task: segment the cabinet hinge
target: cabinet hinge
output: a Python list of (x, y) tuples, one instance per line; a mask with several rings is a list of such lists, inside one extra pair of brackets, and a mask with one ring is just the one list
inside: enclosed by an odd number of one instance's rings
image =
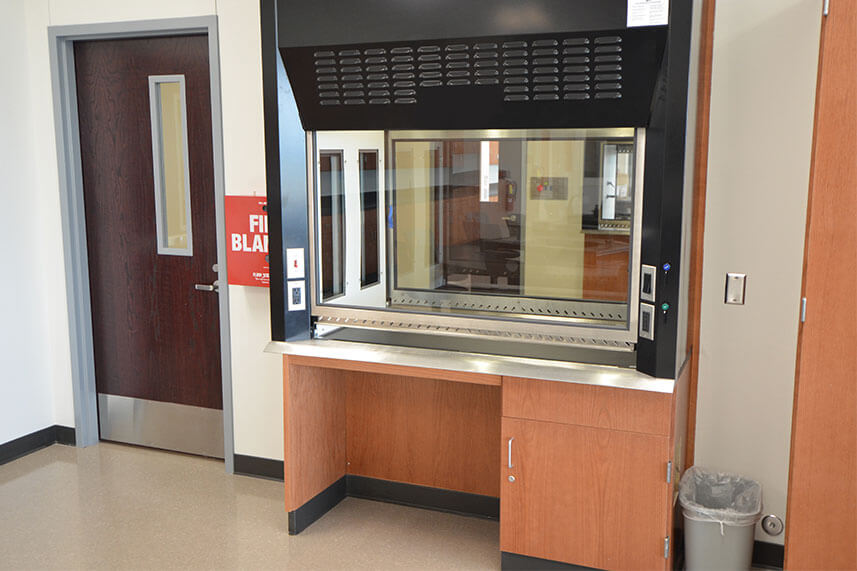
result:
[(823, 5), (823, 16), (828, 16), (829, 14), (830, 0), (824, 0)]
[(803, 323), (806, 321), (807, 299), (806, 297), (802, 297), (801, 299), (800, 322)]
[(668, 460), (667, 465), (666, 481), (668, 484), (671, 483), (672, 473), (672, 462)]
[(664, 558), (667, 559), (669, 558), (670, 540), (670, 536), (666, 536), (664, 542)]

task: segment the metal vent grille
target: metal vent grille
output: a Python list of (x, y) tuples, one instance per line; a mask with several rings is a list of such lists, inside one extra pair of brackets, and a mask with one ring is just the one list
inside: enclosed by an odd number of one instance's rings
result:
[(520, 332), (509, 332), (470, 328), (452, 327), (410, 323), (396, 320), (376, 320), (356, 318), (332, 317), (320, 316), (317, 323), (331, 326), (392, 331), (403, 331), (429, 333), (462, 337), (546, 344), (629, 351), (634, 351), (635, 343), (579, 336), (566, 336)]
[(280, 47), (280, 52), (305, 130), (464, 129), (496, 128), (515, 129), (627, 127), (648, 126), (656, 84), (661, 76), (667, 28), (663, 26), (596, 31), (402, 41), (359, 44)]
[(621, 322), (627, 320), (627, 307), (617, 303), (608, 308), (601, 302), (543, 300), (503, 296), (463, 295), (459, 293), (452, 295), (425, 292), (413, 293), (401, 290), (395, 290), (391, 297), (392, 306), (417, 307), (426, 307), (458, 310), (524, 314), (529, 315), (584, 319), (605, 320)]
[(432, 90), (443, 87), (491, 87), (504, 102), (572, 101), (585, 102), (595, 99), (621, 99), (623, 95), (623, 37), (617, 34), (486, 42), (429, 43), (413, 45), (314, 51), (313, 58), (318, 103), (324, 107), (344, 105), (413, 105)]

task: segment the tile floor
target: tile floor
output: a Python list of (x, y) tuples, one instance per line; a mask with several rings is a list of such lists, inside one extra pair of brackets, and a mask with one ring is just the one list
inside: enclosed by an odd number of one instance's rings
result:
[(291, 538), (287, 533), (281, 482), (225, 474), (222, 462), (183, 455), (106, 443), (84, 449), (55, 445), (0, 466), (0, 569), (423, 569), (499, 569), (498, 522), (349, 498), (301, 534)]

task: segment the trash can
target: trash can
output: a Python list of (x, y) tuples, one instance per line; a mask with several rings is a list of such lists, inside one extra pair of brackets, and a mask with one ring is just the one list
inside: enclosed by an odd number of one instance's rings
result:
[(700, 571), (747, 570), (751, 569), (755, 527), (761, 515), (762, 503), (761, 485), (754, 480), (734, 474), (713, 472), (700, 467), (693, 466), (687, 470), (681, 479), (679, 489), (679, 501), (683, 510), (686, 569), (690, 571)]

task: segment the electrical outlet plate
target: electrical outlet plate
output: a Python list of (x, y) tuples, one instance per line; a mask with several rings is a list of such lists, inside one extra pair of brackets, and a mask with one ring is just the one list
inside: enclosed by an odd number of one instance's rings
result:
[(288, 292), (287, 307), (287, 311), (298, 311), (305, 310), (306, 306), (305, 295), (305, 280), (287, 281), (287, 294)]
[(650, 340), (654, 340), (655, 314), (655, 308), (653, 305), (645, 303), (640, 303), (639, 330), (639, 337)]

